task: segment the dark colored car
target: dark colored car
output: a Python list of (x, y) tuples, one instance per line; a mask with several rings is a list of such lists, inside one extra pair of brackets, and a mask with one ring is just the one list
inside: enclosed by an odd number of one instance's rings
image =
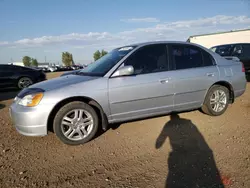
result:
[(246, 73), (250, 73), (250, 43), (234, 43), (236, 44), (231, 44), (221, 45), (215, 46), (211, 48), (210, 49), (215, 52), (222, 56), (235, 56), (239, 58), (240, 60), (244, 65), (246, 72)]
[(31, 68), (13, 65), (0, 65), (0, 88), (16, 87), (20, 89), (26, 88), (27, 87), (35, 83), (46, 80), (46, 76), (42, 70)]

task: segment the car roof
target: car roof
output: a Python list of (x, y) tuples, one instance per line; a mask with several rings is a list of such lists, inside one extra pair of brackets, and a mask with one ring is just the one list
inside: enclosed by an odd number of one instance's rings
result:
[(124, 46), (142, 46), (152, 44), (157, 44), (168, 43), (183, 44), (192, 44), (190, 42), (180, 41), (149, 41), (147, 42), (136, 43), (127, 45)]
[(133, 46), (140, 47), (141, 47), (153, 44), (184, 44), (191, 45), (199, 47), (203, 49), (207, 49), (207, 48), (201, 45), (194, 43), (183, 41), (150, 41), (148, 42), (144, 42), (131, 44), (125, 45), (115, 48), (116, 49)]

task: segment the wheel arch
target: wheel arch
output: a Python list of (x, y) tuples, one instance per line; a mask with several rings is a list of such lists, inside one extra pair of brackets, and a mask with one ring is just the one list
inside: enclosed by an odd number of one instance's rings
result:
[(51, 131), (54, 132), (53, 128), (53, 124), (54, 118), (59, 109), (65, 105), (71, 102), (75, 101), (79, 101), (84, 102), (93, 107), (96, 112), (98, 116), (99, 120), (101, 120), (100, 124), (101, 124), (103, 130), (106, 131), (108, 127), (108, 122), (107, 117), (101, 106), (98, 102), (91, 98), (83, 96), (73, 96), (75, 97), (70, 97), (63, 100), (57, 103), (53, 108), (49, 115), (47, 122), (47, 131)]
[(33, 76), (29, 75), (21, 75), (17, 77), (17, 81), (18, 81), (22, 78), (28, 78), (32, 80), (33, 82), (34, 80)]
[(204, 99), (205, 102), (205, 99), (211, 87), (215, 86), (213, 85), (218, 85), (226, 87), (229, 91), (229, 97), (231, 105), (233, 103), (234, 103), (235, 98), (234, 95), (234, 91), (232, 86), (229, 82), (225, 81), (217, 81), (219, 82), (216, 82), (212, 85), (210, 87), (207, 91)]

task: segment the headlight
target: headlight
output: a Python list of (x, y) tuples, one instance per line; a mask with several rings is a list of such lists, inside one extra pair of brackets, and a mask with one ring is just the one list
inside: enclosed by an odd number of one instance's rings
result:
[(20, 99), (16, 102), (20, 105), (29, 107), (33, 107), (37, 105), (38, 105), (43, 97), (43, 93), (35, 93), (33, 94), (29, 94)]

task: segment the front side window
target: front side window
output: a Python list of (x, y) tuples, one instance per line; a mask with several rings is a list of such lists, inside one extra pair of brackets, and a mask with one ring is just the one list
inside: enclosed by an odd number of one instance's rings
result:
[(176, 70), (185, 69), (191, 68), (202, 67), (203, 65), (202, 53), (201, 52), (198, 48), (190, 46), (184, 45), (172, 45), (172, 49), (171, 51), (172, 57), (175, 67)]
[(129, 46), (127, 47), (123, 47), (115, 49), (110, 52), (99, 59), (93, 63), (89, 64), (86, 68), (77, 73), (78, 74), (86, 75), (103, 76), (125, 56), (135, 48), (137, 46)]
[(141, 48), (135, 52), (124, 62), (124, 66), (130, 65), (134, 66), (135, 74), (144, 74), (158, 72), (167, 71), (168, 69), (168, 64), (167, 51), (166, 44), (155, 44), (153, 45), (149, 45)]

